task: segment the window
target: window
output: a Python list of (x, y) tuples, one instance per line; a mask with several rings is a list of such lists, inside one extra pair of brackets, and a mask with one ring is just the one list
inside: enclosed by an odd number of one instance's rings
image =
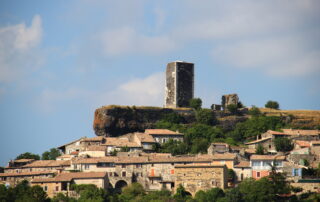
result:
[(282, 161), (275, 161), (275, 166), (282, 166)]
[(74, 165), (74, 170), (78, 169), (77, 168), (77, 165), (75, 163)]
[(118, 173), (114, 172), (114, 176), (117, 177), (119, 176)]
[(244, 175), (243, 177), (243, 173), (241, 173), (241, 180), (242, 182)]
[(122, 172), (122, 177), (126, 177), (126, 172)]
[(89, 164), (85, 164), (84, 169), (87, 170), (91, 167), (90, 166)]
[(257, 172), (257, 177), (260, 178), (260, 172)]
[(56, 191), (59, 191), (59, 186), (56, 186)]
[(173, 176), (174, 172), (174, 169), (171, 169), (171, 173)]
[(260, 166), (261, 165), (260, 161), (253, 161), (252, 164), (252, 166)]
[(268, 165), (272, 163), (265, 161), (264, 161), (263, 162), (263, 166), (270, 166)]
[(44, 186), (44, 191), (47, 191), (47, 186)]
[(114, 174), (111, 172), (109, 172), (109, 176), (112, 176)]

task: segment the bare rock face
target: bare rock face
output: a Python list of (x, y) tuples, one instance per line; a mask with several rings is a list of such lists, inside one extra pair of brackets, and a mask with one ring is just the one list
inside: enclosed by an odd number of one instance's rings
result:
[(149, 128), (153, 128), (156, 122), (162, 119), (165, 114), (173, 113), (177, 113), (183, 117), (187, 124), (195, 121), (195, 117), (193, 109), (183, 108), (179, 108), (175, 109), (167, 108), (154, 107), (116, 106), (112, 105), (110, 106), (106, 106), (96, 109), (94, 117), (93, 127), (96, 135), (99, 136), (117, 136), (128, 133), (132, 132), (143, 131)]

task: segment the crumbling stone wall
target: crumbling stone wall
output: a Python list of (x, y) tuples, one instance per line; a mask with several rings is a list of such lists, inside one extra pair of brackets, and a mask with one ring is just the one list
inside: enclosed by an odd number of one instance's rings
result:
[(222, 105), (224, 109), (229, 105), (233, 104), (238, 105), (239, 101), (239, 98), (237, 94), (227, 94), (229, 95), (224, 95), (222, 96), (222, 100), (221, 105)]

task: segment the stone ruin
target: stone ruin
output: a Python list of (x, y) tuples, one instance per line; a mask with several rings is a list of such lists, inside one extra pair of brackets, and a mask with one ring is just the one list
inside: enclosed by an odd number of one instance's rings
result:
[(226, 109), (227, 106), (232, 104), (237, 105), (238, 105), (239, 101), (239, 98), (237, 94), (230, 94), (226, 95), (223, 95), (222, 98), (221, 104), (224, 110), (225, 109)]

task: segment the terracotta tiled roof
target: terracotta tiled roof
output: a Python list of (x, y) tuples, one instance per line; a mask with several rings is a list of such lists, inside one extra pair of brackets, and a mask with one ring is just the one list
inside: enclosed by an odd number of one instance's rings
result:
[(255, 154), (256, 153), (256, 149), (245, 149), (245, 152), (249, 154)]
[(191, 165), (175, 165), (175, 168), (223, 168), (226, 166), (224, 165), (219, 166), (215, 165), (195, 165), (189, 164)]
[(107, 172), (77, 172), (73, 173), (62, 173), (58, 175), (54, 178), (36, 179), (33, 180), (32, 183), (43, 182), (63, 182), (67, 181), (68, 182), (74, 179), (89, 179), (104, 178), (107, 174)]
[(267, 133), (274, 135), (289, 135), (283, 132), (276, 131), (270, 130), (268, 130)]
[(15, 163), (26, 163), (31, 162), (36, 160), (32, 159), (17, 159), (19, 160), (14, 160)]
[(59, 161), (53, 160), (39, 160), (35, 161), (31, 162), (33, 163), (27, 164), (21, 167), (31, 168), (34, 167), (57, 167), (66, 166), (70, 166), (70, 160), (63, 160)]
[(152, 135), (179, 135), (183, 136), (183, 134), (176, 132), (166, 129), (147, 129), (146, 128), (145, 133)]
[(86, 150), (87, 151), (105, 151), (106, 150), (106, 146), (101, 146), (103, 145), (99, 146), (101, 145), (91, 145), (87, 147)]
[(271, 137), (266, 137), (268, 138), (264, 138), (249, 142), (245, 143), (245, 145), (257, 144), (258, 143), (271, 139)]
[(282, 129), (284, 133), (291, 135), (309, 135), (313, 136), (316, 135), (320, 135), (320, 130), (303, 130), (287, 129)]
[(236, 158), (236, 154), (232, 153), (226, 153), (222, 154), (214, 154), (213, 157), (214, 160), (234, 160)]
[(311, 141), (311, 144), (314, 145), (319, 145), (320, 143), (320, 141)]
[(39, 171), (37, 172), (29, 172), (13, 173), (0, 173), (0, 177), (8, 177), (23, 176), (33, 176), (40, 175), (53, 174), (57, 172), (51, 171)]
[(213, 145), (219, 145), (230, 146), (226, 143), (220, 142), (214, 142), (210, 144)]
[(300, 146), (301, 147), (310, 147), (311, 146), (310, 142), (306, 141), (296, 140), (295, 143), (296, 144)]
[(108, 146), (125, 147), (141, 147), (140, 145), (135, 142), (131, 142), (127, 139), (125, 138), (121, 138), (109, 137), (111, 138), (106, 138), (106, 142), (101, 146)]
[(250, 167), (250, 162), (248, 161), (240, 161), (239, 164), (238, 164), (233, 167), (238, 168), (246, 168)]
[(86, 138), (87, 137), (81, 137), (81, 138), (73, 141), (60, 146), (57, 148), (61, 149), (66, 146), (74, 143), (78, 141), (80, 141)]
[(268, 155), (252, 155), (250, 159), (251, 160), (285, 160), (285, 156)]
[(96, 136), (98, 137), (85, 138), (80, 141), (81, 142), (99, 142), (103, 141), (105, 137), (101, 136)]
[(75, 164), (83, 164), (87, 163), (88, 164), (105, 163), (109, 163), (116, 162), (119, 157), (115, 156), (105, 156), (107, 157), (103, 157), (87, 158), (80, 158), (74, 159), (71, 161)]
[(155, 143), (155, 142), (154, 138), (150, 135), (145, 133), (135, 133), (135, 134), (139, 140), (140, 142), (145, 143)]

